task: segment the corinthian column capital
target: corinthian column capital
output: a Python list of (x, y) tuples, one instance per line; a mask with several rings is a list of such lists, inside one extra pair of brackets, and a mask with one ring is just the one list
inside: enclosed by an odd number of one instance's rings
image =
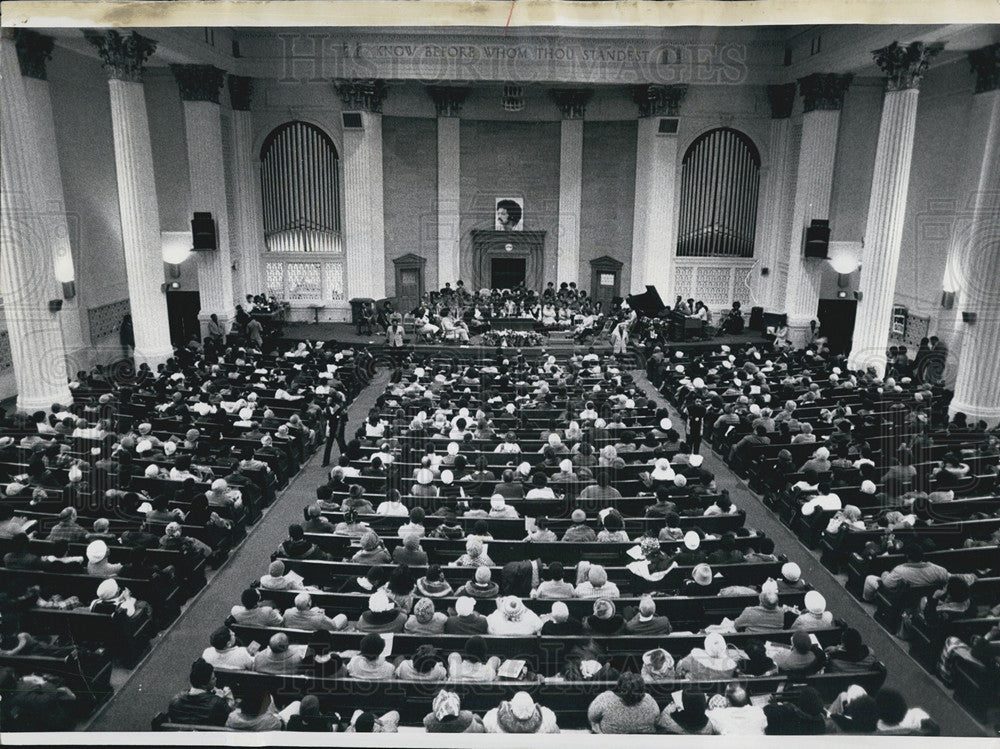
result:
[(646, 84), (633, 87), (633, 101), (637, 104), (639, 111), (639, 117), (648, 117), (660, 115), (678, 116), (680, 105), (688, 90), (688, 84), (661, 85), (653, 84)]
[(210, 102), (218, 104), (220, 92), (226, 76), (225, 71), (210, 65), (188, 64), (172, 64), (170, 67), (177, 83), (183, 101), (194, 102)]
[(972, 71), (976, 74), (976, 84), (975, 93), (983, 93), (1000, 89), (1000, 42), (967, 53)]
[(358, 81), (350, 80), (336, 82), (335, 87), (343, 102), (345, 107), (364, 110), (379, 115), (382, 111), (382, 104), (388, 93), (388, 87), (384, 80)]
[(846, 92), (853, 78), (850, 74), (844, 75), (815, 73), (798, 80), (799, 88), (804, 100), (804, 113), (818, 110), (837, 111), (841, 109)]
[(19, 65), (22, 76), (43, 80), (47, 80), (46, 62), (51, 59), (54, 39), (31, 30), (18, 28), (14, 30), (14, 37)]
[(922, 42), (914, 42), (908, 45), (901, 45), (895, 41), (889, 45), (872, 52), (875, 63), (886, 75), (886, 86), (888, 91), (894, 91), (919, 88), (919, 84), (931, 61), (944, 48), (943, 44), (926, 45)]
[(156, 50), (156, 42), (133, 31), (129, 35), (123, 36), (117, 31), (109, 30), (105, 32), (85, 32), (86, 39), (96, 47), (106, 73), (112, 79), (134, 82), (141, 82), (144, 65)]

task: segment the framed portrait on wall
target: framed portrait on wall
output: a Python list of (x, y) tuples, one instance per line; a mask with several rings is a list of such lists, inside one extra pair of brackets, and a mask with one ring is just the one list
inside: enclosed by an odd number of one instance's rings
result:
[(519, 231), (523, 230), (523, 210), (524, 202), (523, 198), (517, 197), (496, 198), (495, 213), (495, 230), (500, 231)]

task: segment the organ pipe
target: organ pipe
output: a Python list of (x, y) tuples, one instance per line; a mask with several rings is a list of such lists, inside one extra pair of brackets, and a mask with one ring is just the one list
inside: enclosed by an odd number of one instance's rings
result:
[(703, 134), (689, 147), (682, 162), (681, 199), (678, 256), (697, 256), (752, 257), (756, 218), (760, 163), (758, 151), (745, 135), (729, 128), (721, 128)]
[(339, 199), (338, 158), (334, 144), (321, 130), (307, 123), (291, 122), (277, 128), (267, 138), (261, 150), (260, 176), (262, 185), (263, 215), (268, 248), (272, 251), (339, 251)]

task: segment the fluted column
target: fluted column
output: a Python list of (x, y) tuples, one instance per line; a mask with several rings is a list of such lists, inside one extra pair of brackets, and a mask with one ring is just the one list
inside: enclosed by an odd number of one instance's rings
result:
[(264, 293), (261, 255), (265, 250), (259, 169), (254, 149), (252, 119), (250, 108), (252, 93), (252, 78), (229, 75), (228, 80), (232, 113), (231, 125), (232, 183), (234, 215), (229, 217), (231, 225), (231, 254), (242, 269), (243, 287), (240, 292), (244, 295)]
[(0, 46), (0, 97), (4, 105), (0, 109), (0, 134), (4, 151), (0, 166), (0, 281), (17, 390), (17, 409), (24, 411), (46, 409), (54, 402), (68, 404), (73, 401), (68, 388), (61, 329), (57, 315), (48, 311), (48, 301), (54, 297), (57, 284), (53, 272), (53, 257), (46, 242), (48, 217), (33, 204), (34, 192), (29, 188), (35, 175), (28, 162), (36, 146), (24, 82), (20, 74), (14, 40), (5, 30)]
[(978, 80), (969, 117), (970, 147), (977, 169), (974, 205), (968, 241), (956, 248), (958, 255), (954, 265), (959, 281), (955, 308), (977, 315), (974, 323), (959, 323), (964, 329), (953, 399), (950, 405), (951, 414), (962, 411), (973, 421), (983, 419), (993, 426), (1000, 417), (1000, 282), (1000, 43), (969, 53), (970, 62)]
[(427, 90), (435, 105), (437, 115), (437, 281), (431, 288), (442, 288), (446, 282), (454, 286), (460, 278), (460, 241), (459, 218), (460, 192), (460, 138), (461, 126), (459, 117), (462, 104), (468, 93), (468, 88), (445, 86), (430, 86)]
[(675, 215), (677, 183), (677, 160), (678, 142), (677, 133), (658, 134), (659, 115), (676, 116), (687, 90), (686, 83), (668, 86), (648, 85), (635, 87), (633, 98), (639, 108), (636, 162), (635, 205), (633, 220), (633, 244), (630, 274), (630, 293), (642, 293), (647, 285), (655, 285), (662, 299), (669, 302), (672, 297), (673, 270), (677, 228)]
[(785, 291), (784, 308), (788, 315), (789, 334), (796, 345), (804, 344), (809, 328), (809, 323), (817, 314), (823, 260), (804, 257), (804, 238), (806, 229), (814, 219), (828, 219), (841, 105), (851, 79), (851, 75), (814, 74), (799, 80), (799, 88), (803, 98), (803, 114), (791, 224), (787, 247), (788, 269)]
[[(25, 90), (28, 115), (34, 126), (35, 142), (28, 156), (29, 161), (33, 166), (33, 178), (28, 188), (35, 192), (35, 204), (45, 219), (46, 241), (52, 252), (56, 282), (76, 281), (71, 243), (71, 229), (66, 212), (60, 164), (58, 156), (50, 89), (47, 77), (46, 63), (51, 57), (54, 42), (52, 38), (27, 29), (18, 29), (14, 32), (19, 64)], [(79, 294), (64, 300), (62, 310), (57, 314), (61, 328), (68, 371), (75, 372), (81, 369), (90, 369), (90, 354), (83, 332)], [(63, 297), (60, 286), (58, 297)]]
[(120, 215), (130, 302), (135, 338), (135, 366), (146, 362), (152, 369), (172, 356), (165, 293), (160, 289), (164, 279), (160, 222), (155, 184), (148, 117), (142, 82), (143, 65), (155, 49), (155, 42), (134, 32), (124, 37), (115, 31), (91, 35), (87, 38), (96, 46), (108, 75)]
[(788, 213), (789, 200), (787, 187), (791, 182), (795, 165), (792, 150), (791, 115), (794, 103), (796, 83), (767, 86), (767, 94), (771, 109), (768, 151), (770, 158), (766, 173), (761, 209), (762, 243), (760, 262), (762, 268), (768, 268), (768, 275), (762, 276), (758, 271), (755, 282), (757, 303), (770, 312), (784, 309), (785, 287), (778, 272), (779, 261), (784, 263), (788, 245), (788, 229), (790, 220)]
[(895, 43), (874, 53), (876, 63), (887, 75), (864, 241), (860, 285), (861, 296), (858, 306), (849, 366), (854, 369), (874, 368), (880, 375), (884, 374), (891, 319), (911, 165), (920, 80), (931, 58), (940, 51), (940, 47), (926, 47), (918, 41), (903, 48)]
[(228, 212), (219, 97), (226, 72), (209, 65), (171, 65), (183, 102), (191, 194), (192, 212), (210, 212), (215, 222), (218, 249), (196, 252), (201, 310), (199, 314), (203, 337), (206, 333), (211, 314), (216, 314), (226, 330), (235, 316)]
[(559, 181), (559, 202), (556, 283), (580, 283), (580, 228), (582, 204), (583, 132), (586, 105), (592, 95), (592, 89), (553, 89), (550, 94), (562, 113), (560, 142)]
[(344, 134), (345, 239), (347, 270), (347, 293), (350, 298), (359, 297), (383, 298), (385, 294), (385, 273), (381, 107), (386, 94), (385, 84), (379, 81), (371, 82), (347, 82), (336, 85), (346, 110), (360, 110), (362, 129), (345, 129)]

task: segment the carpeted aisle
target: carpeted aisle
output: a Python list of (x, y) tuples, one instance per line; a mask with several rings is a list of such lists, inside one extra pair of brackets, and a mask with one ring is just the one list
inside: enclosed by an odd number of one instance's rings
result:
[[(775, 541), (776, 553), (785, 555), (801, 567), (802, 577), (826, 598), (828, 610), (861, 633), (864, 641), (887, 667), (888, 673), (886, 685), (900, 690), (913, 705), (923, 707), (941, 726), (942, 736), (975, 736), (992, 735), (957, 703), (938, 680), (926, 672), (907, 652), (905, 644), (888, 634), (844, 587), (843, 583), (821, 564), (818, 558), (775, 516), (763, 504), (711, 449), (709, 445), (703, 444), (701, 452), (705, 459), (705, 467), (714, 473), (719, 489), (728, 489), (734, 504), (747, 513), (747, 525), (762, 531)], [(643, 372), (636, 370), (631, 374), (658, 403), (668, 407), (676, 429), (684, 435), (683, 421), (672, 406), (657, 392)]]
[[(315, 496), (315, 488), (325, 481), (327, 469), (321, 467), (322, 451), (316, 451), (248, 535), (240, 547), (186, 608), (175, 622), (154, 641), (153, 649), (85, 729), (92, 731), (150, 731), (150, 720), (159, 712), (165, 710), (171, 697), (188, 686), (187, 678), (190, 665), (207, 646), (210, 633), (224, 622), (232, 606), (238, 603), (240, 594), (254, 578), (266, 573), (271, 554), (287, 536), (287, 525), (302, 520), (302, 510)], [(371, 383), (350, 406), (347, 433), (351, 434), (364, 420), (388, 380), (389, 372), (383, 369), (377, 372)]]

